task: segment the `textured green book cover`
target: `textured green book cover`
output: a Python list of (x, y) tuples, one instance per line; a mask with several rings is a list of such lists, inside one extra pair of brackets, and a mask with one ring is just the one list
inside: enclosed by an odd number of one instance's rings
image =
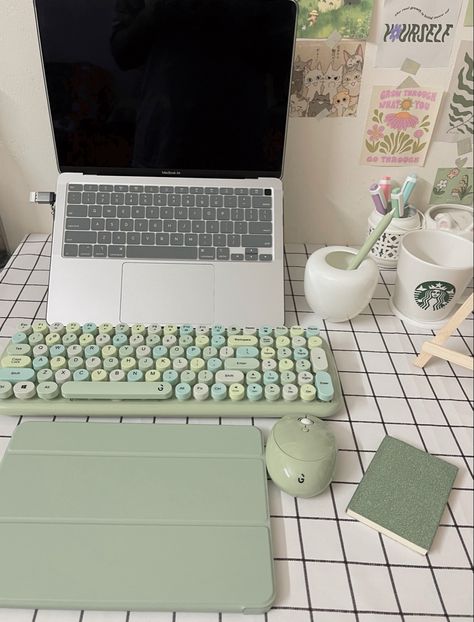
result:
[(367, 525), (423, 554), (428, 551), (433, 540), (458, 470), (455, 466), (395, 438), (386, 436), (382, 442), (347, 507), (347, 514), (359, 520)]

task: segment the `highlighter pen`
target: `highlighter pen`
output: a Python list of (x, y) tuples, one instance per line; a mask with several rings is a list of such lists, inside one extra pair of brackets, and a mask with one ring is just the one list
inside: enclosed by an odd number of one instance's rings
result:
[(416, 172), (411, 174), (412, 175), (408, 175), (403, 184), (401, 189), (403, 194), (405, 205), (408, 203), (411, 194), (416, 184), (417, 180)]
[(388, 205), (390, 201), (391, 195), (391, 191), (392, 185), (390, 176), (386, 176), (381, 179), (379, 183), (381, 187), (385, 197), (386, 203)]
[(403, 218), (405, 214), (405, 210), (404, 208), (405, 204), (401, 188), (394, 188), (391, 193), (391, 206), (394, 211), (394, 216), (396, 217)]
[(370, 193), (375, 206), (376, 211), (383, 215), (387, 212), (387, 206), (386, 202), (385, 197), (381, 189), (379, 184), (375, 183), (369, 187), (369, 193)]

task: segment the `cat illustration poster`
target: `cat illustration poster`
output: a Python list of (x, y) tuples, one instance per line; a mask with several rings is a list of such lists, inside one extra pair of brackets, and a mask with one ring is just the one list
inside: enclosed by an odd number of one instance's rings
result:
[(455, 142), (473, 136), (474, 120), (474, 75), (472, 41), (463, 41), (460, 45), (447, 95), (444, 99), (434, 140), (446, 142)]
[(332, 49), (327, 46), (324, 41), (297, 41), (292, 78), (290, 101), (290, 117), (330, 117), (355, 116), (357, 112), (365, 50), (365, 42), (343, 41)]
[(404, 61), (408, 58), (418, 63), (423, 67), (448, 67), (463, 0), (385, 0), (382, 15), (382, 27), (378, 36), (377, 45), (376, 67), (400, 68)]
[(370, 28), (373, 5), (373, 0), (299, 0), (299, 10), (297, 30), (297, 38), (312, 39), (327, 39), (335, 30), (345, 39), (367, 40)]
[(376, 166), (423, 166), (432, 135), (440, 104), (442, 91), (424, 87), (396, 88), (389, 86), (377, 86), (373, 88), (369, 112), (364, 132), (361, 164)]
[(456, 167), (450, 168), (439, 168), (436, 175), (431, 194), (430, 201), (430, 205), (447, 204), (454, 204), (466, 206), (473, 206), (473, 167), (460, 168)]

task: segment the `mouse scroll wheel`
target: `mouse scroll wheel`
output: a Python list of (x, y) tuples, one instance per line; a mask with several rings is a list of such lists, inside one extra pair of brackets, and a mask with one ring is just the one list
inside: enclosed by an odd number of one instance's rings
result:
[(305, 417), (300, 419), (301, 424), (305, 425), (305, 426), (309, 425), (313, 425), (314, 422), (310, 419)]

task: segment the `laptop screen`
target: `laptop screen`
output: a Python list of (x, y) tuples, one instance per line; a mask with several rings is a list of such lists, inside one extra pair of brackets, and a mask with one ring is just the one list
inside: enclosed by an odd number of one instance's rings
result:
[(61, 172), (234, 177), (280, 176), (282, 169), (296, 17), (296, 3), (291, 0), (35, 0), (40, 41), (59, 168)]

